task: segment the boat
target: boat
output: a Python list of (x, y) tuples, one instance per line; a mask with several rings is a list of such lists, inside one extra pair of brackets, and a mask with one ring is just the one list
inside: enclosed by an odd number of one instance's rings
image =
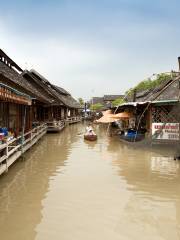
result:
[(89, 134), (85, 134), (84, 137), (85, 140), (92, 141), (96, 141), (97, 139), (97, 135), (95, 134), (91, 135)]
[(119, 135), (120, 137), (120, 139), (130, 142), (134, 142), (141, 141), (145, 139), (145, 131), (139, 131), (131, 129), (128, 129), (128, 130), (124, 132)]

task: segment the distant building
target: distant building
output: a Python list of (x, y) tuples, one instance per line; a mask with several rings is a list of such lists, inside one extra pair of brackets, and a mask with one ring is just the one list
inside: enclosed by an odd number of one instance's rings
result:
[(105, 103), (108, 103), (113, 101), (119, 98), (124, 98), (124, 95), (104, 95), (103, 100)]
[(100, 103), (104, 105), (104, 101), (103, 97), (92, 97), (91, 101), (90, 99), (90, 104), (95, 104)]
[(103, 105), (103, 109), (105, 109), (110, 108), (113, 101), (119, 98), (124, 98), (124, 95), (105, 95), (102, 97), (93, 97), (90, 101), (91, 104), (95, 104), (99, 103)]

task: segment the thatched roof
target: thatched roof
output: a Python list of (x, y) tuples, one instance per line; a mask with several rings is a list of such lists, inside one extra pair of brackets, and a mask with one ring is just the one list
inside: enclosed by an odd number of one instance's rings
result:
[[(165, 87), (173, 81), (172, 78), (171, 80), (167, 80), (162, 82), (159, 86), (155, 87), (156, 88), (146, 90), (138, 91), (136, 93), (135, 101), (137, 102), (141, 102), (150, 101), (154, 100), (159, 93), (161, 93)], [(133, 96), (128, 96), (130, 97), (127, 97), (128, 102), (132, 102), (133, 100)], [(174, 97), (176, 96), (171, 96)]]
[(12, 68), (11, 68), (3, 62), (0, 61), (0, 71), (1, 81), (4, 81), (10, 85), (17, 88), (31, 96), (33, 98), (35, 98), (39, 100), (40, 101), (47, 102), (47, 101), (39, 91), (26, 81), (26, 80), (22, 75), (17, 72)]
[(32, 73), (27, 70), (25, 70), (22, 74), (23, 76), (30, 85), (37, 89), (38, 89), (38, 90), (41, 94), (46, 99), (49, 104), (57, 105), (61, 104), (53, 94), (47, 85), (46, 85), (38, 79), (37, 78), (37, 77), (32, 74)]
[(12, 59), (8, 56), (7, 55), (5, 52), (0, 49), (0, 61), (4, 63), (11, 68), (13, 68), (13, 67), (19, 71), (22, 72), (23, 71)]
[(70, 93), (65, 90), (65, 89), (58, 86), (55, 87), (58, 87), (59, 90), (62, 94), (67, 95), (72, 95)]
[(31, 96), (31, 97), (36, 99), (45, 103), (47, 103), (47, 99), (35, 88), (29, 83), (27, 81), (20, 73), (22, 73), (23, 70), (9, 57), (0, 49), (0, 81), (7, 83), (8, 85), (18, 89), (21, 91), (26, 93)]
[(61, 98), (64, 104), (69, 107), (72, 108), (79, 108), (77, 109), (81, 108), (81, 106), (69, 93), (65, 95), (63, 93), (63, 95), (61, 94), (62, 90), (63, 89), (55, 85), (53, 85), (53, 87), (61, 96)]
[(59, 103), (63, 104), (68, 107), (73, 108), (81, 108), (79, 103), (71, 96), (69, 92), (68, 92), (62, 88), (58, 86), (52, 84), (44, 77), (36, 71), (33, 68), (30, 72), (36, 79), (39, 84), (44, 88), (44, 90), (49, 92), (56, 100), (57, 101), (59, 101)]
[(21, 91), (26, 93), (31, 96), (31, 97), (43, 102), (46, 103), (53, 105), (63, 105), (67, 106), (71, 108), (80, 108), (80, 106), (75, 99), (71, 96), (69, 92), (62, 88), (54, 85), (52, 84), (44, 77), (36, 71), (34, 70), (28, 71), (26, 70), (24, 71), (10, 58), (1, 50), (0, 51), (0, 81), (2, 80), (4, 82), (15, 88), (17, 88)]
[(56, 90), (50, 82), (36, 71), (35, 70), (31, 70), (29, 73), (29, 74), (35, 81), (38, 86), (39, 87), (40, 87), (43, 92), (53, 99), (53, 103), (51, 104), (56, 105), (66, 105), (63, 100), (64, 100), (63, 95), (60, 93), (56, 91)]
[(151, 98), (149, 98), (149, 100), (164, 101), (175, 100), (179, 100), (180, 98), (180, 76), (177, 76), (172, 80), (167, 83), (163, 86), (158, 89), (157, 90), (157, 91), (152, 93)]
[[(158, 86), (152, 89), (136, 92), (136, 96), (135, 101), (137, 103), (148, 102), (163, 101), (164, 103), (168, 102), (179, 101), (180, 99), (180, 75), (176, 75), (173, 79), (164, 81)], [(124, 104), (122, 106), (126, 105), (129, 103), (132, 103), (133, 99), (133, 97), (131, 96), (128, 98), (128, 103)]]

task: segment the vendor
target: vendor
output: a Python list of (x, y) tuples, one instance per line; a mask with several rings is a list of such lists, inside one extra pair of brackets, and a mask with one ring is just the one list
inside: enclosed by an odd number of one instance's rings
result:
[(89, 124), (88, 125), (86, 128), (86, 131), (89, 132), (93, 130), (92, 126)]
[(95, 134), (91, 125), (89, 123), (88, 126), (86, 128), (86, 135), (95, 135)]

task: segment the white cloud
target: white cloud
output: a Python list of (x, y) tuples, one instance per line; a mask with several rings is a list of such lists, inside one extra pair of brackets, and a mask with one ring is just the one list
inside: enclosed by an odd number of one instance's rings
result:
[[(149, 76), (153, 73), (171, 70), (176, 63), (176, 59), (179, 48), (177, 41), (173, 36), (174, 30), (168, 24), (164, 25), (164, 23), (158, 25), (141, 23), (142, 24), (132, 23), (128, 23), (118, 30), (118, 26), (114, 27), (109, 27), (93, 36), (91, 35), (83, 36), (79, 31), (77, 36), (71, 35), (61, 35), (56, 33), (43, 35), (31, 33), (26, 28), (23, 34), (15, 34), (15, 29), (11, 33), (8, 26), (0, 20), (0, 47), (23, 68), (34, 68), (51, 81), (70, 91), (74, 97), (82, 97), (87, 99), (93, 95), (92, 89), (95, 89), (94, 95), (100, 96), (104, 94), (117, 94), (122, 93), (139, 81)], [(164, 32), (163, 27), (166, 26), (166, 37), (163, 36)]]

